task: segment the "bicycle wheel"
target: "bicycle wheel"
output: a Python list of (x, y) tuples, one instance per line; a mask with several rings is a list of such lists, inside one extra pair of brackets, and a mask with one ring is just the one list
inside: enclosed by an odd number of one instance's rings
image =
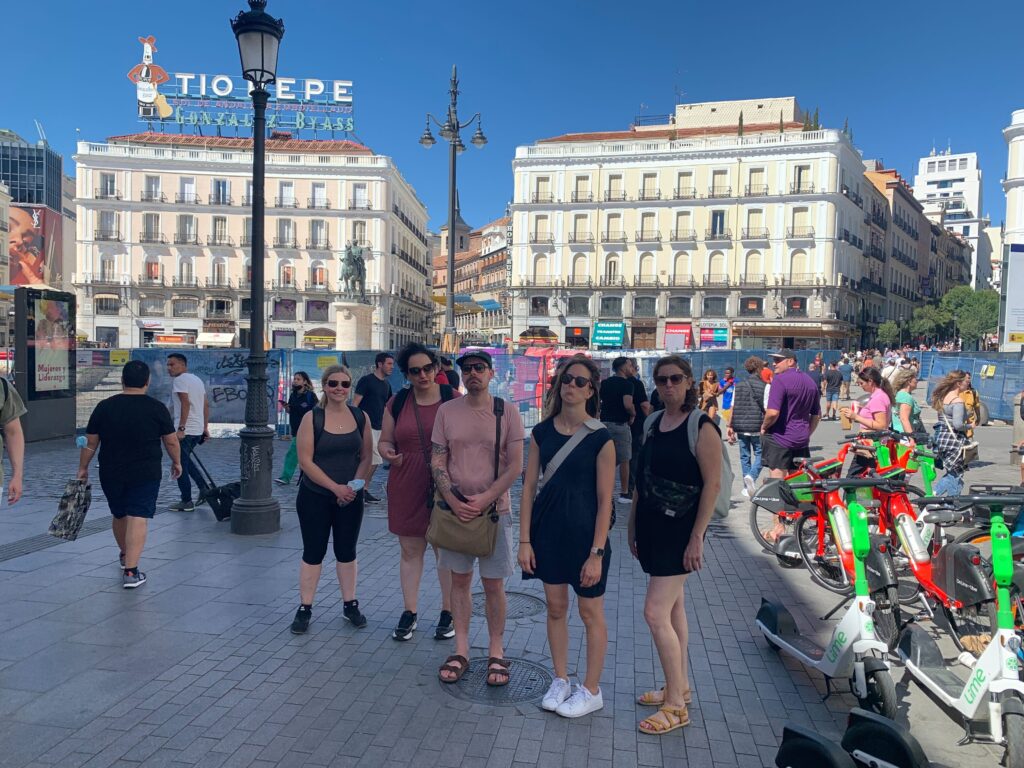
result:
[(875, 602), (876, 608), (872, 615), (876, 637), (882, 642), (886, 644), (890, 652), (894, 651), (898, 643), (901, 625), (901, 612), (897, 587), (890, 587), (874, 592), (870, 597)]
[(749, 524), (755, 540), (764, 550), (771, 554), (775, 554), (775, 543), (767, 539), (765, 534), (774, 530), (777, 524), (781, 521), (785, 530), (783, 535), (792, 533), (794, 529), (794, 521), (790, 512), (780, 515), (751, 502), (749, 517)]
[(867, 681), (868, 692), (866, 697), (858, 700), (859, 705), (864, 709), (875, 712), (883, 716), (894, 720), (897, 716), (898, 703), (895, 689), (895, 685), (890, 673), (885, 670), (879, 670), (870, 674)]
[(995, 601), (991, 600), (958, 610), (953, 610), (943, 606), (943, 610), (948, 620), (954, 642), (959, 651), (967, 651), (978, 658), (993, 636), (997, 628), (996, 607)]
[(905, 606), (915, 606), (920, 607), (919, 596), (921, 592), (921, 585), (910, 566), (908, 556), (896, 547), (891, 549), (898, 582), (898, 598), (900, 603)]
[(840, 595), (852, 594), (853, 588), (846, 575), (835, 540), (833, 538), (831, 528), (825, 520), (824, 530), (820, 531), (819, 526), (822, 521), (818, 514), (810, 513), (800, 518), (796, 525), (796, 539), (798, 547), (812, 580), (825, 589)]
[(1003, 715), (1003, 725), (1006, 747), (1004, 765), (1008, 768), (1024, 768), (1024, 715), (1016, 713), (1008, 713)]

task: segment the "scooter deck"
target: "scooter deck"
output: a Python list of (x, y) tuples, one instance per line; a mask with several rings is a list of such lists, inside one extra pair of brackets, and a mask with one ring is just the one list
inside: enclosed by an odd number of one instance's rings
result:
[(899, 656), (916, 667), (948, 697), (955, 700), (959, 698), (966, 683), (949, 669), (933, 639), (921, 628), (912, 624), (906, 627), (898, 648)]
[(825, 650), (812, 640), (801, 635), (786, 635), (779, 638), (802, 654), (815, 661), (820, 661), (824, 656)]

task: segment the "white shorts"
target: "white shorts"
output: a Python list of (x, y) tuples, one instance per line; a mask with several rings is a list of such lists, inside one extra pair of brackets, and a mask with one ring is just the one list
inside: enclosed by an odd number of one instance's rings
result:
[(372, 436), (372, 456), (371, 463), (373, 467), (384, 463), (378, 449), (378, 445), (381, 435), (381, 430), (376, 430), (371, 428)]

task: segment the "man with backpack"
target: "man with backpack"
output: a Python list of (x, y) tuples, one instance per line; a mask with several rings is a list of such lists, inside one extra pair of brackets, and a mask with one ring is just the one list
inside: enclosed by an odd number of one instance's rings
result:
[(755, 492), (757, 480), (762, 468), (761, 461), (761, 426), (765, 413), (766, 390), (768, 386), (759, 375), (765, 362), (752, 355), (742, 364), (748, 376), (735, 384), (732, 406), (727, 432), (727, 438), (730, 443), (739, 442), (740, 463), (744, 486), (742, 492), (743, 496), (748, 498)]

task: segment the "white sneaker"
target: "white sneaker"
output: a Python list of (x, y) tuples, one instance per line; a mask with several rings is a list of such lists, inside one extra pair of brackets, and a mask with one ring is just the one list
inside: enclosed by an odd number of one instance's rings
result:
[(577, 685), (571, 696), (555, 710), (557, 714), (569, 718), (577, 718), (593, 712), (603, 708), (603, 698), (600, 689), (597, 694), (592, 694), (584, 685)]
[(753, 497), (756, 492), (756, 487), (754, 478), (746, 474), (743, 479), (745, 491), (744, 495), (749, 498)]
[(542, 709), (549, 711), (556, 711), (562, 703), (566, 701), (570, 695), (572, 687), (568, 680), (556, 677), (550, 686), (543, 698), (541, 705)]
[(632, 504), (632, 497), (630, 496), (620, 495), (617, 500), (619, 504)]
[(745, 498), (750, 498), (750, 494), (746, 487), (745, 487), (741, 489), (741, 495)]

